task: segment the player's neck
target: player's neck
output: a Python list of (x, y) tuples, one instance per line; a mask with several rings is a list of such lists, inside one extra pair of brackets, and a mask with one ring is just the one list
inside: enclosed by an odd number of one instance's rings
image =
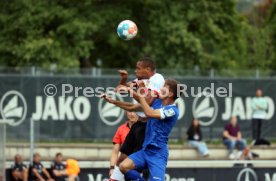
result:
[(153, 76), (155, 73), (156, 72), (152, 72), (149, 74), (149, 78)]
[(166, 98), (162, 100), (162, 104), (163, 106), (170, 105), (174, 104), (175, 101), (170, 98)]

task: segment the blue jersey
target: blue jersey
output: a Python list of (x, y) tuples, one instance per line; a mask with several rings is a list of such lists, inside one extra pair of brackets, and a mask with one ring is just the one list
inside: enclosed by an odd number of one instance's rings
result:
[(152, 104), (151, 107), (153, 109), (160, 109), (162, 106), (162, 100), (160, 99), (155, 99)]
[[(170, 133), (178, 118), (179, 112), (178, 107), (175, 104), (171, 105), (161, 106), (161, 108), (155, 107), (152, 106), (153, 109), (157, 109), (160, 110), (161, 118), (160, 120), (152, 118), (148, 118), (145, 136), (145, 140), (143, 145), (143, 149), (149, 146), (153, 146), (158, 148), (162, 148), (167, 147), (168, 138)], [(156, 99), (159, 100), (161, 99)]]

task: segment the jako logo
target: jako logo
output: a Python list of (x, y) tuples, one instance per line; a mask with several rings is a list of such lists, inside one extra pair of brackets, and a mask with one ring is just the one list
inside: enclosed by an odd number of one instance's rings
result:
[(24, 97), (20, 92), (13, 90), (6, 92), (3, 96), (0, 102), (0, 111), (2, 118), (3, 121), (8, 120), (8, 124), (12, 126), (16, 126), (20, 124), (25, 120), (27, 112), (27, 106), (26, 101)]
[(175, 103), (179, 110), (179, 114), (178, 119), (179, 120), (183, 118), (185, 114), (185, 103), (182, 97), (179, 97), (175, 102)]
[[(124, 111), (118, 107), (113, 104), (107, 102), (103, 99), (100, 99), (98, 103), (98, 107), (99, 115), (102, 121), (107, 125), (112, 126), (116, 125), (121, 122), (124, 116)], [(122, 97), (118, 94), (111, 93), (107, 93), (107, 95), (113, 95), (112, 98), (118, 100), (123, 101)]]
[(269, 173), (265, 173), (265, 181), (276, 181), (276, 173), (273, 173), (272, 177), (271, 178)]
[(218, 112), (218, 105), (217, 101), (213, 95), (212, 96), (207, 93), (201, 93), (194, 99), (192, 108), (193, 116), (199, 120), (200, 125), (207, 126), (211, 125), (216, 119)]
[(258, 181), (257, 175), (256, 174), (254, 170), (250, 168), (245, 168), (239, 172), (237, 179), (237, 181)]

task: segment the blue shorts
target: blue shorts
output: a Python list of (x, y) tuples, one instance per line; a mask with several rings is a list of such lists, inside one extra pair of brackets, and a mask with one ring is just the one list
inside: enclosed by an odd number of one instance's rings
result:
[(167, 148), (165, 149), (164, 149), (150, 148), (152, 149), (146, 148), (132, 154), (127, 158), (131, 159), (134, 162), (136, 171), (137, 170), (140, 170), (149, 169), (150, 177), (149, 179), (150, 181), (155, 180), (164, 181), (165, 179), (165, 173), (167, 164), (168, 156), (168, 152)]

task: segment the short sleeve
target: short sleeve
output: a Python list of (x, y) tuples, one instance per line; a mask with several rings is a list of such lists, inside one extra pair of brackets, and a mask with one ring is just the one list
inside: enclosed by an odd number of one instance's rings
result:
[(160, 74), (157, 73), (149, 79), (149, 83), (147, 88), (153, 91), (155, 91), (159, 93), (161, 89), (164, 85), (165, 84), (165, 80), (163, 76)]
[(113, 144), (122, 144), (120, 127), (119, 127), (116, 132), (113, 138)]
[(176, 110), (172, 107), (163, 107), (165, 108), (161, 108), (160, 111), (160, 116), (162, 120), (168, 118), (172, 117), (176, 115)]

